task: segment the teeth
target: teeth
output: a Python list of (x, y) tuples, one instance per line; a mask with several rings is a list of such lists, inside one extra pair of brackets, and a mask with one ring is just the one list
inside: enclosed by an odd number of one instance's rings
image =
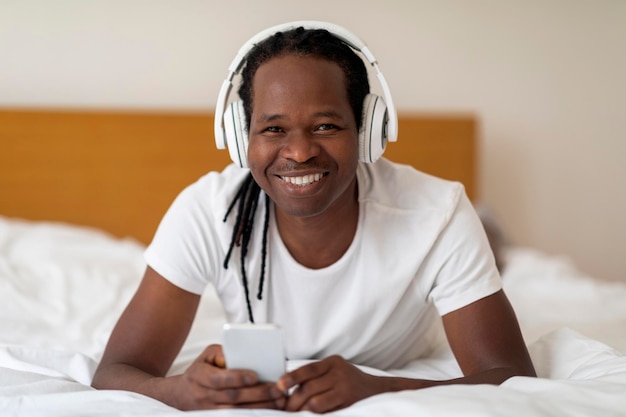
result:
[(300, 186), (305, 186), (318, 181), (324, 176), (321, 174), (312, 174), (310, 175), (301, 176), (293, 177), (281, 176), (281, 179), (289, 183)]

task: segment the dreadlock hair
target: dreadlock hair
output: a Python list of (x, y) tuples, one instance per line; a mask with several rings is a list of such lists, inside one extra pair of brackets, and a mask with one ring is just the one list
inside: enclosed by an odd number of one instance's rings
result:
[[(245, 57), (245, 66), (241, 73), (241, 82), (238, 93), (243, 103), (247, 131), (249, 132), (253, 103), (253, 80), (257, 70), (264, 63), (279, 56), (292, 55), (319, 58), (336, 63), (345, 74), (347, 89), (346, 93), (355, 118), (357, 129), (361, 128), (362, 122), (363, 102), (370, 89), (367, 71), (363, 61), (347, 44), (324, 29), (307, 29), (299, 28), (277, 33), (255, 45)], [(245, 260), (252, 234), (256, 212), (260, 198), (261, 190), (250, 172), (243, 181), (228, 208), (224, 218), (224, 223), (236, 204), (237, 212), (231, 240), (223, 265), (227, 269), (235, 245), (240, 247), (241, 278), (244, 289), (249, 320), (254, 323), (245, 264)], [(267, 237), (269, 226), (270, 198), (265, 193), (265, 213), (262, 243), (262, 260), (257, 299), (262, 300), (267, 252)]]
[[(238, 203), (237, 215), (229, 247), (223, 265), (226, 270), (235, 245), (240, 246), (241, 273), (241, 277), (244, 288), (249, 319), (251, 323), (255, 323), (250, 302), (248, 282), (245, 265), (245, 258), (247, 254), (249, 243), (251, 239), (253, 227), (261, 189), (254, 180), (250, 172), (244, 180), (228, 208), (223, 221), (225, 222), (233, 208)], [(267, 247), (267, 235), (269, 223), (270, 199), (265, 194), (265, 214), (262, 247), (262, 263), (257, 298), (261, 301), (265, 272), (265, 267)]]

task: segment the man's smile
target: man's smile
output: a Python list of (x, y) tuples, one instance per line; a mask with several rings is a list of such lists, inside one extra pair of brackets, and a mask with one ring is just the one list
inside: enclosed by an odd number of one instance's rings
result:
[(328, 173), (315, 173), (317, 174), (312, 174), (300, 176), (279, 176), (280, 179), (291, 184), (301, 186), (306, 186), (322, 179)]

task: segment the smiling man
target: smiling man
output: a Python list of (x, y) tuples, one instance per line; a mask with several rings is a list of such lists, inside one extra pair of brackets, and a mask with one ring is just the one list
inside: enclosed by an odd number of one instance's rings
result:
[[(326, 25), (310, 27), (282, 27), (255, 41), (245, 56), (237, 108), (226, 113), (225, 119), (235, 119), (237, 138), (228, 137), (229, 147), (243, 150), (222, 173), (211, 172), (184, 190), (170, 208), (146, 252), (148, 268), (139, 289), (116, 326), (93, 381), (94, 387), (135, 390), (182, 409), (243, 407), (329, 412), (378, 393), (457, 383), (500, 383), (514, 375), (535, 375), (514, 314), (502, 289), (495, 262), (483, 229), (460, 184), (442, 180), (368, 153), (387, 129), (374, 128), (379, 97), (370, 94), (366, 66), (345, 39), (345, 29)], [(205, 286), (214, 285), (230, 322), (275, 322), (284, 329), (288, 358), (316, 360), (282, 376), (276, 383), (260, 383), (253, 371), (225, 369), (221, 345), (210, 345), (182, 375), (165, 377), (188, 333)], [(399, 368), (432, 350), (437, 324), (440, 320), (464, 377), (442, 381), (372, 376), (354, 365), (365, 365), (381, 369)]]

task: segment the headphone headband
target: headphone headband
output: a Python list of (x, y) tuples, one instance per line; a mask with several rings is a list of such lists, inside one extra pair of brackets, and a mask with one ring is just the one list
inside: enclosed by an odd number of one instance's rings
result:
[(374, 69), (377, 77), (382, 88), (387, 112), (386, 136), (388, 141), (396, 142), (398, 134), (398, 124), (397, 115), (388, 84), (378, 67), (377, 60), (363, 41), (346, 29), (338, 25), (326, 22), (316, 21), (295, 21), (274, 26), (259, 32), (247, 41), (239, 50), (229, 67), (229, 73), (223, 82), (217, 99), (214, 123), (216, 146), (220, 149), (225, 149), (227, 144), (225, 129), (223, 123), (225, 109), (232, 85), (233, 78), (240, 70), (247, 55), (255, 45), (277, 33), (301, 27), (305, 29), (324, 29), (344, 42), (353, 49), (361, 53)]

